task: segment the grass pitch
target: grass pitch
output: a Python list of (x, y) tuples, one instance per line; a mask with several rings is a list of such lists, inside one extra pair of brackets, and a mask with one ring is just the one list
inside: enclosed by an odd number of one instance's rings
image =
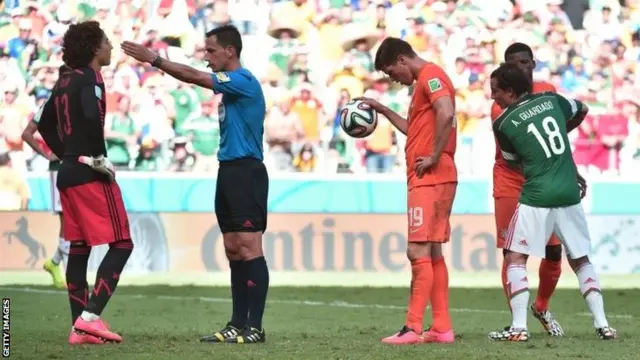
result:
[(527, 343), (494, 343), (487, 340), (487, 332), (505, 326), (510, 320), (501, 289), (452, 289), (450, 299), (457, 342), (451, 345), (423, 345), (396, 347), (380, 345), (380, 339), (398, 330), (403, 324), (408, 290), (395, 288), (271, 288), (265, 322), (268, 343), (255, 345), (202, 344), (198, 341), (201, 335), (213, 333), (227, 321), (230, 312), (229, 289), (217, 287), (121, 286), (102, 316), (124, 337), (124, 342), (116, 345), (69, 347), (66, 342), (70, 326), (68, 303), (65, 293), (48, 287), (1, 286), (0, 296), (11, 298), (11, 359), (154, 359), (196, 360), (207, 359), (272, 359), (276, 360), (339, 359), (409, 359), (413, 358), (468, 359), (638, 359), (640, 352), (640, 311), (637, 305), (640, 290), (612, 290), (603, 292), (611, 325), (619, 330), (620, 339), (613, 341), (601, 341), (595, 337), (591, 318), (585, 313), (586, 306), (577, 290), (560, 289), (554, 296), (552, 309), (565, 330), (566, 337), (558, 339), (549, 337), (531, 316), (529, 326), (533, 338)]

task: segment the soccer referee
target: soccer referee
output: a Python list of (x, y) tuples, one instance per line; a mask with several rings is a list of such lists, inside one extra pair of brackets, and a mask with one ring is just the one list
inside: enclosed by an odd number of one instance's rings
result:
[(223, 95), (219, 110), (219, 117), (221, 138), (218, 158), (220, 162), (215, 197), (215, 212), (223, 237), (226, 254), (230, 264), (233, 311), (231, 319), (224, 328), (212, 335), (200, 339), (205, 342), (221, 342), (243, 344), (265, 342), (265, 334), (262, 322), (269, 282), (269, 274), (262, 247), (262, 237), (267, 225), (268, 174), (263, 163), (263, 136), (266, 105), (259, 81), (246, 69), (242, 67), (239, 59), (242, 49), (242, 38), (235, 26), (223, 26), (206, 33), (206, 60), (213, 73), (202, 72), (188, 66), (172, 62), (159, 56), (143, 46), (135, 43), (124, 42), (121, 46), (125, 53), (142, 62), (147, 62), (179, 80), (206, 88)]

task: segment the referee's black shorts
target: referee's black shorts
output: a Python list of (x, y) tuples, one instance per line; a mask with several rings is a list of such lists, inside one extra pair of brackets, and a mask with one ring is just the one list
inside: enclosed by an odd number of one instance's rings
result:
[(230, 161), (221, 161), (218, 172), (215, 199), (215, 212), (220, 229), (222, 233), (237, 232), (265, 232), (267, 225), (267, 207), (269, 180), (266, 168), (262, 161), (252, 158), (243, 158)]

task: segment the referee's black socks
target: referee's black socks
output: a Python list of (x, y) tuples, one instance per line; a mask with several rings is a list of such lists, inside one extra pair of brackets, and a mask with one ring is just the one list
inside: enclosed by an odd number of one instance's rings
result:
[(269, 285), (269, 270), (264, 256), (263, 256), (243, 262), (246, 273), (248, 296), (248, 303), (249, 315), (247, 323), (248, 326), (262, 331), (262, 322)]
[(244, 260), (230, 260), (231, 283), (232, 303), (232, 312), (231, 325), (241, 330), (246, 325), (249, 308), (248, 305), (248, 294), (247, 273)]

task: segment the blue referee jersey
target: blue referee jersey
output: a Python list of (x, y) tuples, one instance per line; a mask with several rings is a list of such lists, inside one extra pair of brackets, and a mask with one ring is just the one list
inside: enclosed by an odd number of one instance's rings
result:
[(214, 92), (223, 94), (222, 102), (219, 106), (220, 139), (220, 147), (218, 154), (218, 161), (229, 161), (248, 157), (263, 161), (263, 144), (264, 124), (266, 108), (264, 95), (260, 83), (251, 72), (244, 68), (240, 68), (234, 71), (213, 73)]

